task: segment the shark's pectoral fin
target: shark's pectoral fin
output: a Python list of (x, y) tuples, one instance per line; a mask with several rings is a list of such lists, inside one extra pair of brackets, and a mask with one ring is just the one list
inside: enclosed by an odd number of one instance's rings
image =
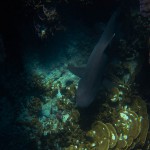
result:
[(85, 67), (77, 67), (70, 65), (68, 65), (68, 68), (72, 73), (81, 78), (84, 76), (85, 72)]

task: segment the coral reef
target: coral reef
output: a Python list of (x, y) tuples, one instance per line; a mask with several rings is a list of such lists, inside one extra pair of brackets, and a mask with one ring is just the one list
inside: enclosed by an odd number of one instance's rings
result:
[[(91, 130), (87, 131), (86, 135), (86, 139), (88, 139), (83, 143), (81, 140), (81, 144), (73, 146), (72, 144), (71, 147), (65, 149), (68, 150), (69, 148), (76, 149), (80, 149), (81, 147), (85, 149), (102, 149), (106, 150), (111, 149), (118, 150), (123, 149), (129, 150), (134, 148), (143, 147), (146, 141), (147, 133), (148, 135), (149, 124), (148, 115), (146, 105), (144, 101), (138, 96), (133, 96), (132, 101), (129, 105), (130, 106), (119, 106), (114, 108), (110, 106), (112, 111), (108, 114), (104, 116), (102, 115), (104, 114), (100, 113), (101, 116), (104, 120), (104, 122), (100, 121), (95, 121), (92, 125)], [(106, 117), (110, 117), (111, 116), (112, 121), (108, 123), (104, 123)]]
[[(59, 1), (51, 0), (26, 0), (25, 2), (27, 7), (31, 8), (31, 10), (32, 12), (33, 10), (35, 19), (34, 20), (34, 24), (35, 30), (39, 38), (44, 39), (51, 35), (52, 36), (58, 31), (66, 30), (65, 29), (64, 25), (62, 25), (62, 17), (63, 19), (62, 13), (64, 12), (61, 12), (59, 7), (61, 7), (61, 5), (67, 5), (73, 2), (69, 0), (57, 0)], [(92, 1), (90, 0), (78, 0), (74, 3), (81, 3), (85, 5), (89, 4)]]
[[(43, 76), (39, 75), (34, 75), (33, 82), (34, 87), (38, 90), (44, 92), (41, 92), (41, 98), (37, 97), (32, 97), (27, 100), (27, 104), (26, 105), (22, 107), (22, 112), (19, 116), (17, 120), (17, 124), (19, 124), (25, 128), (28, 133), (29, 131), (29, 138), (31, 139), (35, 149), (45, 149), (48, 147), (55, 149), (59, 146), (64, 147), (64, 143), (66, 147), (66, 145), (70, 145), (70, 143), (75, 142), (79, 135), (83, 135), (79, 127), (78, 122), (80, 114), (73, 104), (75, 103), (70, 100), (74, 98), (75, 94), (76, 86), (77, 85), (73, 82), (68, 81), (68, 78), (64, 79), (60, 81), (52, 80), (52, 79), (47, 82), (45, 82), (45, 78)], [(49, 143), (52, 139), (54, 143)], [(30, 131), (34, 131), (32, 132), (30, 134)], [(62, 139), (63, 137), (64, 141)], [(63, 142), (66, 141), (68, 142)]]
[[(141, 68), (140, 61), (142, 51), (147, 48), (146, 45), (146, 40), (149, 36), (147, 32), (149, 29), (144, 26), (148, 25), (148, 21), (137, 14), (132, 14), (131, 12), (130, 16), (125, 16), (125, 20), (129, 21), (131, 25), (130, 28), (126, 27), (127, 21), (124, 25), (124, 32), (131, 29), (131, 36), (127, 35), (117, 42), (112, 44), (111, 52), (117, 55), (116, 56), (106, 70), (105, 77), (109, 81), (110, 87), (101, 89), (95, 101), (98, 109), (94, 116), (91, 111), (92, 121), (88, 128), (84, 129), (81, 120), (83, 115), (84, 117), (89, 119), (87, 114), (83, 114), (81, 110), (75, 106), (75, 94), (78, 84), (79, 78), (73, 75), (68, 71), (66, 66), (72, 61), (74, 64), (74, 60), (79, 60), (78, 63), (84, 63), (83, 56), (86, 60), (88, 54), (87, 49), (80, 55), (77, 55), (75, 49), (71, 48), (77, 46), (76, 42), (71, 43), (70, 50), (66, 52), (67, 58), (63, 58), (63, 60), (59, 65), (53, 66), (53, 69), (49, 69), (48, 73), (42, 73), (34, 66), (32, 77), (32, 82), (33, 86), (38, 93), (37, 96), (27, 97), (27, 103), (23, 105), (22, 110), (16, 122), (23, 127), (28, 134), (31, 144), (32, 149), (43, 150), (51, 149), (56, 150), (110, 150), (120, 150), (143, 149), (148, 150), (150, 146), (149, 143), (150, 139), (149, 126), (149, 118), (147, 110), (147, 105), (145, 99), (137, 92), (136, 77)], [(56, 13), (54, 9), (46, 11), (46, 7), (42, 6), (45, 12), (45, 17), (48, 18), (52, 10)], [(51, 21), (55, 20), (55, 14), (52, 18)], [(71, 59), (69, 55), (73, 55), (75, 56)], [(79, 50), (83, 48), (78, 46)]]

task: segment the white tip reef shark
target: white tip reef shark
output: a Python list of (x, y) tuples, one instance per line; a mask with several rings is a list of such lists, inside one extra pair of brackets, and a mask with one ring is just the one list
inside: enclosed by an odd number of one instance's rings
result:
[(117, 23), (117, 19), (119, 15), (120, 9), (117, 9), (112, 15), (109, 20), (107, 24), (105, 29), (102, 34), (101, 37), (98, 42), (95, 46), (88, 60), (87, 64), (85, 68), (72, 66), (69, 65), (68, 67), (70, 71), (81, 78), (79, 82), (78, 87), (76, 93), (76, 105), (79, 107), (87, 107), (92, 103), (95, 98), (97, 94), (100, 89), (100, 87), (102, 84), (103, 77), (106, 66), (108, 61), (108, 57), (107, 56), (104, 52), (115, 35)]

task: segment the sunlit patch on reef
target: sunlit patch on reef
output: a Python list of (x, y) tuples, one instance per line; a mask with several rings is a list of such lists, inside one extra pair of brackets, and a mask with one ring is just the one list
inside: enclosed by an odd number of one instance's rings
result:
[[(28, 99), (26, 106), (22, 107), (22, 112), (18, 119), (18, 123), (23, 125), (28, 132), (32, 131), (33, 132), (29, 133), (29, 137), (33, 142), (35, 144), (35, 148), (40, 149), (47, 148), (45, 147), (50, 147), (55, 149), (59, 146), (64, 146), (62, 145), (67, 144), (65, 141), (68, 139), (73, 140), (69, 137), (66, 137), (72, 135), (77, 138), (77, 134), (81, 134), (79, 129), (78, 120), (80, 115), (78, 111), (75, 107), (75, 103), (73, 100), (75, 96), (75, 91), (77, 86), (75, 82), (68, 81), (68, 78), (64, 79), (66, 78), (61, 79), (62, 77), (58, 78), (58, 80), (49, 80), (49, 82), (43, 83), (45, 79), (37, 75), (35, 76), (34, 77), (34, 85), (37, 89), (42, 90), (43, 88), (43, 92), (41, 97), (32, 97)], [(76, 130), (77, 130), (76, 133), (71, 133)], [(54, 142), (49, 142), (49, 140), (51, 141), (52, 140)], [(71, 74), (70, 77), (72, 77)], [(69, 140), (68, 142), (69, 145)]]

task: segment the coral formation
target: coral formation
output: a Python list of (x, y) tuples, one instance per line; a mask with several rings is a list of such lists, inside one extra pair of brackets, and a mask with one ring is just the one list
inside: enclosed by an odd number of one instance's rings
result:
[[(101, 121), (95, 121), (92, 125), (91, 130), (87, 131), (86, 136), (87, 141), (84, 141), (84, 145), (82, 141), (81, 144), (75, 146), (71, 145), (71, 147), (65, 149), (68, 150), (69, 148), (76, 149), (80, 149), (81, 147), (84, 149), (97, 149), (95, 150), (102, 149), (106, 150), (111, 149), (117, 150), (124, 149), (129, 150), (134, 148), (135, 147), (143, 147), (146, 141), (146, 139), (148, 132), (149, 127), (149, 123), (146, 105), (144, 101), (143, 101), (140, 97), (137, 96), (133, 97), (132, 102), (127, 108), (127, 106), (123, 107), (118, 106), (118, 108), (115, 108), (116, 112), (112, 111), (110, 115), (112, 116), (112, 121), (108, 123), (105, 123)], [(140, 109), (143, 108), (145, 109)]]

